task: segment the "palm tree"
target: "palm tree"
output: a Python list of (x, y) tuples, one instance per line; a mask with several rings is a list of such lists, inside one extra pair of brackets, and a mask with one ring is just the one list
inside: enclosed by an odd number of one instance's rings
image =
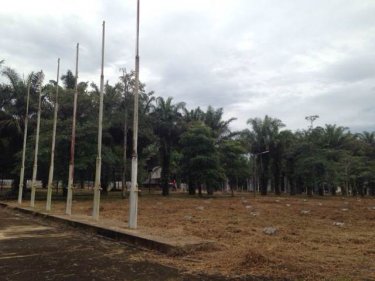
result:
[(185, 108), (185, 103), (181, 103), (173, 104), (172, 102), (173, 98), (170, 97), (165, 100), (165, 99), (159, 96), (156, 100), (156, 106), (152, 114), (153, 119), (155, 123), (154, 126), (154, 130), (159, 139), (159, 149), (161, 161), (162, 172), (161, 177), (162, 193), (165, 197), (169, 194), (169, 190), (168, 186), (170, 178), (170, 169), (172, 149), (174, 145), (178, 144), (178, 138), (180, 134), (181, 128), (182, 115), (181, 111)]
[[(5, 68), (1, 74), (9, 80), (10, 84), (1, 87), (0, 102), (1, 113), (0, 116), (0, 130), (2, 136), (1, 137), (3, 144), (7, 139), (7, 149), (1, 153), (5, 158), (0, 162), (5, 162), (10, 164), (4, 165), (10, 169), (14, 164), (19, 162), (14, 157), (18, 151), (20, 151), (22, 146), (21, 137), (25, 129), (25, 118), (31, 118), (36, 112), (35, 103), (36, 98), (35, 91), (36, 79), (32, 72), (29, 76), (28, 74), (26, 81), (22, 80), (16, 71), (10, 68)], [(30, 103), (30, 109), (26, 117), (27, 92), (27, 88), (29, 84), (31, 92), (30, 95), (31, 102)], [(18, 184), (18, 178), (16, 179), (13, 186), (15, 189)], [(12, 154), (12, 158), (8, 156)]]
[[(263, 120), (259, 118), (251, 118), (246, 122), (252, 127), (252, 131), (248, 131), (248, 137), (250, 144), (251, 148), (250, 152), (254, 154), (260, 154), (258, 158), (258, 164), (260, 164), (260, 186), (262, 195), (266, 195), (269, 177), (268, 172), (269, 164), (271, 156), (275, 156), (277, 143), (277, 137), (279, 133), (279, 129), (285, 126), (280, 119), (272, 118), (266, 115)], [(270, 153), (262, 153), (268, 151)]]
[(124, 109), (123, 138), (123, 150), (122, 173), (122, 198), (125, 198), (127, 189), (126, 186), (126, 180), (127, 150), (128, 128), (129, 116), (130, 116), (128, 112), (129, 104), (131, 104), (130, 99), (130, 89), (133, 89), (132, 84), (133, 86), (134, 76), (134, 72), (129, 73), (126, 73), (126, 70), (123, 70), (123, 76), (119, 78), (123, 84), (123, 105)]
[[(340, 158), (345, 154), (344, 149), (351, 137), (351, 134), (347, 132), (348, 128), (340, 126), (327, 124), (321, 130), (321, 135), (318, 147), (322, 148), (318, 153), (325, 157), (325, 161), (326, 165), (325, 170), (325, 184), (330, 188), (332, 195), (336, 194), (337, 181), (338, 177), (338, 170), (336, 167), (338, 164)], [(324, 186), (319, 186), (319, 194), (324, 196)]]
[[(278, 140), (279, 149), (278, 151), (281, 156), (280, 173), (281, 171), (280, 183), (280, 187), (281, 191), (287, 192), (289, 190), (290, 195), (295, 195), (296, 193), (295, 177), (294, 177), (296, 149), (297, 137), (291, 130), (285, 130), (280, 132), (277, 138)], [(287, 183), (285, 185), (285, 178)], [(277, 189), (276, 185), (274, 189)]]
[(375, 132), (369, 132), (365, 131), (357, 136), (363, 145), (365, 147), (363, 148), (366, 160), (365, 159), (366, 165), (365, 163), (366, 168), (362, 172), (362, 176), (366, 181), (367, 179), (367, 183), (369, 190), (370, 195), (375, 196)]
[(71, 70), (68, 70), (66, 74), (61, 76), (61, 80), (62, 80), (64, 85), (66, 89), (74, 89), (75, 87), (75, 77)]
[(318, 192), (322, 197), (326, 187), (330, 188), (332, 194), (336, 194), (336, 188), (340, 181), (343, 182), (343, 171), (337, 167), (340, 165), (345, 166), (341, 161), (348, 162), (347, 151), (352, 140), (351, 134), (347, 132), (348, 128), (335, 125), (326, 124), (325, 127), (318, 127), (304, 131), (299, 131), (295, 134), (297, 138), (297, 142), (290, 154), (289, 163), (293, 163), (295, 175), (293, 178), (298, 181), (300, 187), (304, 188), (309, 196), (313, 196), (313, 192)]
[[(127, 157), (128, 136), (129, 124), (129, 119), (131, 115), (129, 111), (130, 111), (131, 107), (130, 106), (133, 102), (132, 98), (133, 94), (133, 91), (135, 83), (135, 73), (136, 72), (132, 71), (128, 73), (126, 69), (122, 69), (123, 74), (120, 77), (120, 90), (123, 94), (121, 103), (123, 110), (123, 143), (122, 171), (121, 175), (122, 185), (122, 198), (126, 198), (126, 190), (127, 192), (126, 183)], [(144, 90), (144, 85), (140, 82), (140, 91), (142, 96)]]
[(189, 111), (188, 109), (184, 108), (184, 113), (183, 118), (184, 120), (187, 124), (192, 122), (195, 121), (204, 121), (205, 117), (205, 113), (199, 107), (196, 108)]
[[(280, 195), (281, 191), (285, 191), (284, 179), (286, 176), (286, 172), (284, 168), (285, 164), (285, 156), (290, 150), (294, 144), (294, 135), (290, 130), (285, 130), (280, 132), (275, 132), (273, 139), (270, 145), (269, 153), (272, 160), (271, 163), (272, 181), (274, 190), (276, 195)], [(289, 164), (293, 164), (290, 161)]]
[(212, 129), (214, 136), (217, 140), (218, 144), (220, 141), (229, 139), (235, 135), (239, 133), (236, 133), (238, 132), (232, 133), (229, 127), (230, 123), (236, 120), (236, 118), (231, 118), (227, 120), (223, 120), (223, 108), (219, 108), (215, 110), (213, 107), (209, 106), (205, 114), (204, 115), (204, 123), (209, 127)]
[[(196, 188), (198, 188), (199, 196), (202, 196), (202, 184), (206, 185), (208, 195), (213, 195), (214, 189), (213, 187), (223, 180), (223, 170), (220, 166), (219, 161), (219, 155), (215, 138), (213, 137), (212, 130), (201, 121), (196, 121), (191, 123), (188, 129), (182, 135), (180, 140), (181, 150), (181, 166), (183, 173), (182, 173), (189, 184), (189, 194), (194, 196)], [(231, 158), (233, 150), (229, 153), (227, 153), (227, 158)]]
[(323, 127), (321, 131), (322, 135), (322, 147), (334, 149), (335, 147), (336, 149), (341, 148), (348, 136), (345, 132), (349, 129), (348, 128), (334, 125), (326, 124), (324, 129)]
[[(24, 82), (16, 72), (10, 68), (6, 68), (2, 71), (2, 75), (4, 76), (9, 80), (10, 84), (4, 91), (4, 95), (2, 94), (1, 104), (1, 108), (4, 108), (3, 112), (7, 115), (6, 119), (1, 121), (0, 126), (4, 127), (5, 126), (14, 128), (18, 133), (22, 133), (23, 122), (25, 117), (26, 107), (26, 100), (27, 86), (30, 81), (31, 85), (31, 89), (34, 90), (36, 81), (32, 72)], [(31, 95), (34, 96), (34, 102), (35, 100), (35, 91), (32, 91)], [(30, 115), (31, 114), (35, 113), (35, 106), (34, 111), (30, 111)]]
[(375, 132), (371, 132), (365, 131), (364, 132), (357, 135), (360, 140), (365, 143), (371, 146), (375, 146)]

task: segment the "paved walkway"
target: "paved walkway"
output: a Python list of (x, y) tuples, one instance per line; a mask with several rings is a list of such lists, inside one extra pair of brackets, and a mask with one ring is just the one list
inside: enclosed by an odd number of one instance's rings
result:
[(202, 277), (182, 276), (176, 269), (149, 262), (137, 261), (132, 258), (139, 250), (127, 246), (123, 244), (93, 236), (83, 232), (46, 225), (30, 216), (19, 214), (15, 212), (0, 208), (0, 280), (24, 281), (41, 280), (128, 280), (203, 280)]

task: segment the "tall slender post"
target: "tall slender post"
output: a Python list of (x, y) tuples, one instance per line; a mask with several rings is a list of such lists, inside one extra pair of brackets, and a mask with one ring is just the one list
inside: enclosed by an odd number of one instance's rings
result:
[(37, 121), (36, 136), (35, 145), (34, 156), (34, 160), (32, 178), (31, 195), (30, 206), (33, 207), (35, 206), (35, 202), (36, 184), (37, 170), (38, 164), (37, 166), (38, 158), (39, 138), (40, 131), (40, 127), (41, 107), (41, 101), (42, 83), (44, 76), (42, 71), (38, 74), (38, 78), (37, 87), (39, 93), (38, 98), (38, 106)]
[(100, 88), (100, 99), (99, 110), (98, 133), (98, 147), (96, 163), (96, 170), (94, 190), (93, 214), (93, 219), (98, 220), (99, 219), (100, 203), (100, 192), (101, 170), (101, 166), (102, 144), (102, 133), (103, 111), (103, 106), (104, 84), (104, 60), (105, 26), (105, 21), (103, 21), (102, 38), (102, 50), (101, 65)]
[(76, 50), (76, 62), (75, 83), (74, 101), (73, 106), (73, 113), (72, 128), (71, 143), (70, 158), (69, 171), (68, 188), (67, 192), (66, 213), (67, 215), (71, 215), (72, 203), (72, 198), (74, 175), (74, 158), (75, 150), (76, 118), (77, 105), (78, 89), (78, 69), (79, 47), (79, 43), (77, 43)]
[(123, 73), (124, 91), (124, 122), (123, 129), (124, 133), (123, 140), (123, 156), (122, 177), (122, 198), (125, 198), (127, 193), (126, 180), (127, 149), (127, 138), (128, 118), (128, 106), (127, 102), (128, 88), (128, 74), (126, 73), (126, 69), (123, 69)]
[(27, 95), (26, 110), (24, 122), (24, 130), (23, 147), (22, 158), (20, 176), (19, 188), (18, 199), (18, 204), (22, 204), (23, 184), (24, 180), (25, 160), (26, 148), (27, 138), (29, 113), (29, 100), (30, 96), (31, 80), (31, 76), (29, 82), (28, 80), (27, 91)]
[(49, 171), (48, 184), (47, 189), (47, 193), (46, 210), (49, 211), (51, 210), (52, 184), (53, 180), (54, 166), (54, 157), (55, 151), (56, 133), (57, 121), (58, 105), (58, 101), (59, 81), (60, 59), (60, 58), (58, 58), (57, 75), (56, 90), (55, 99), (54, 114), (53, 129), (52, 136), (51, 157)]
[(135, 77), (134, 100), (134, 112), (133, 135), (133, 145), (132, 160), (131, 183), (130, 197), (129, 212), (129, 220), (128, 224), (129, 228), (137, 229), (138, 198), (138, 187), (137, 182), (138, 156), (137, 152), (138, 134), (138, 114), (139, 76), (139, 28), (140, 6), (140, 0), (137, 0), (137, 18), (136, 41), (136, 47), (135, 70)]

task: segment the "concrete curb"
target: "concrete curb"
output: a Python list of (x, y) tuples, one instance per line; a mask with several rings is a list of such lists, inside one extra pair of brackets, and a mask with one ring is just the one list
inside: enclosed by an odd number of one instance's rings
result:
[(213, 245), (213, 241), (197, 240), (198, 241), (186, 243), (170, 241), (164, 238), (140, 233), (136, 233), (136, 231), (128, 230), (121, 230), (109, 227), (104, 227), (93, 221), (81, 221), (70, 217), (48, 214), (25, 208), (10, 205), (0, 201), (0, 207), (8, 209), (41, 218), (53, 222), (76, 228), (121, 242), (125, 242), (134, 245), (138, 247), (150, 249), (169, 254), (183, 254), (195, 250), (203, 249)]

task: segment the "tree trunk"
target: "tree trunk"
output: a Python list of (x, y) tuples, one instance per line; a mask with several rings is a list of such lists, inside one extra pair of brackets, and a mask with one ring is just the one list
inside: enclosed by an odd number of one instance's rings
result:
[(292, 196), (296, 195), (296, 188), (294, 180), (292, 177), (288, 177), (288, 181), (290, 185), (290, 195)]
[(357, 183), (359, 195), (362, 197), (364, 197), (365, 193), (364, 186), (364, 184), (362, 180), (358, 180), (358, 183)]
[(105, 164), (104, 168), (102, 165), (103, 169), (103, 172), (101, 178), (101, 183), (102, 193), (105, 195), (107, 195), (108, 191), (109, 174), (109, 170), (107, 166)]
[(47, 188), (48, 180), (48, 178), (44, 177), (42, 177), (41, 181), (42, 179), (42, 188), (45, 189)]
[(165, 174), (164, 175), (162, 178), (162, 195), (164, 196), (168, 196), (169, 194), (169, 189), (168, 176), (169, 175)]
[(336, 187), (333, 183), (331, 186), (331, 192), (332, 196), (335, 196), (336, 194)]
[(296, 194), (302, 194), (304, 190), (303, 186), (304, 184), (301, 178), (302, 177), (297, 177), (296, 184)]
[(263, 159), (262, 154), (260, 158), (261, 166), (261, 177), (260, 181), (261, 185), (261, 195), (265, 196), (268, 192), (268, 177), (267, 172), (268, 174), (268, 168), (269, 160), (267, 155), (263, 157), (265, 158), (263, 162), (262, 157)]
[(319, 196), (324, 196), (324, 185), (319, 185), (318, 188), (318, 192)]
[(347, 196), (348, 194), (348, 181), (345, 181), (344, 183), (341, 191), (343, 196)]
[(307, 195), (307, 196), (312, 197), (313, 195), (313, 189), (311, 185), (307, 185), (307, 191), (306, 189)]
[(171, 148), (170, 145), (165, 143), (166, 144), (162, 144), (161, 150), (162, 148), (162, 167), (161, 178), (162, 190), (162, 194), (163, 196), (167, 196), (169, 195), (169, 191), (170, 163), (171, 151), (170, 153)]
[(113, 186), (113, 190), (116, 190), (117, 186), (116, 185), (116, 169), (114, 168), (112, 168), (112, 176)]
[(195, 185), (191, 179), (189, 177), (188, 189), (189, 187), (189, 195), (195, 195), (196, 193), (196, 189)]
[(64, 177), (62, 183), (62, 192), (63, 198), (66, 198), (67, 196), (67, 189), (68, 183), (66, 177)]
[(232, 182), (229, 181), (229, 185), (231, 192), (231, 196), (234, 197), (234, 187), (232, 183)]
[(206, 183), (207, 194), (208, 196), (212, 196), (213, 194), (213, 189), (211, 184), (210, 183)]
[(263, 175), (261, 178), (261, 195), (265, 195), (263, 196), (267, 195), (268, 191), (268, 179), (267, 177)]
[[(18, 189), (20, 179), (16, 177), (13, 180), (12, 184), (11, 185), (11, 194), (14, 194), (18, 196), (19, 188)], [(26, 190), (26, 186), (25, 181), (26, 181), (24, 178), (23, 191), (23, 195)]]
[(63, 189), (63, 197), (66, 198), (67, 196), (67, 186), (63, 186), (62, 191)]
[(351, 186), (352, 192), (352, 196), (354, 197), (358, 195), (358, 191), (357, 186), (355, 180), (353, 180), (353, 182)]
[(280, 184), (280, 174), (278, 173), (277, 172), (274, 178), (275, 192), (276, 195), (281, 195)]
[(370, 196), (375, 196), (375, 182), (370, 182), (369, 184), (370, 192)]
[(285, 193), (286, 192), (285, 181), (285, 175), (286, 174), (282, 173), (280, 179), (280, 191)]

